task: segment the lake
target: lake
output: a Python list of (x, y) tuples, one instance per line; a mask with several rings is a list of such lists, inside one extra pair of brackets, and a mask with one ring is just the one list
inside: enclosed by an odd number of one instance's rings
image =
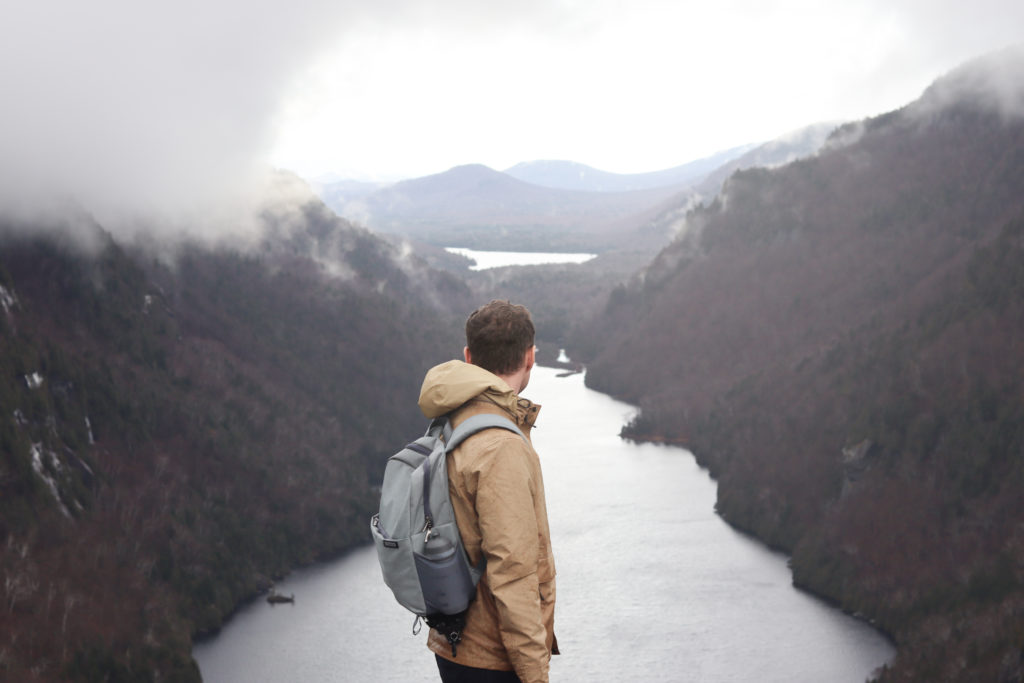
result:
[[(543, 405), (533, 438), (543, 464), (558, 583), (556, 630), (562, 654), (552, 659), (552, 682), (641, 681), (799, 683), (860, 683), (895, 654), (892, 645), (870, 626), (793, 587), (786, 557), (733, 530), (714, 513), (716, 485), (688, 451), (675, 447), (625, 442), (617, 434), (634, 408), (584, 387), (582, 374), (559, 379), (555, 370), (537, 367), (524, 395)], [(299, 571), (278, 584), (278, 593), (295, 594), (295, 604), (273, 606), (261, 600), (245, 606), (217, 637), (195, 646), (194, 654), (207, 683), (438, 681), (436, 667), (425, 645), (426, 632), (412, 636), (413, 616), (397, 605), (381, 578), (373, 547), (368, 545), (336, 561)], [(396, 434), (397, 446), (407, 437)]]
[(596, 257), (596, 254), (584, 253), (515, 252), (493, 251), (481, 251), (456, 247), (446, 247), (446, 251), (465, 256), (475, 261), (475, 265), (471, 266), (471, 270), (482, 270), (499, 267), (570, 263), (579, 264)]

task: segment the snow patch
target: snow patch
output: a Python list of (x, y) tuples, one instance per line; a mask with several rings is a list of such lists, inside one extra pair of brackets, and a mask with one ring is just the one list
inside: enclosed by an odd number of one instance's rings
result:
[(44, 451), (41, 443), (33, 443), (31, 447), (32, 465), (35, 472), (46, 484), (59, 507), (61, 511), (66, 517), (71, 518), (71, 515), (61, 499), (57, 483), (53, 477), (46, 471), (43, 460), (43, 456), (48, 456), (53, 469), (60, 473), (62, 468), (62, 464), (56, 454), (51, 451)]
[(94, 471), (89, 466), (84, 460), (76, 455), (72, 451), (71, 453), (75, 458), (78, 463), (89, 475), (94, 477), (95, 475)]
[(2, 285), (0, 285), (0, 306), (4, 309), (5, 313), (10, 313), (10, 309), (17, 303), (17, 299), (12, 292), (8, 290)]
[(25, 382), (29, 389), (36, 389), (40, 388), (43, 383), (44, 379), (42, 375), (37, 372), (33, 372), (32, 374), (24, 376)]
[(90, 445), (95, 445), (95, 441), (94, 436), (91, 425), (91, 421), (87, 415), (84, 420), (88, 435), (88, 440)]

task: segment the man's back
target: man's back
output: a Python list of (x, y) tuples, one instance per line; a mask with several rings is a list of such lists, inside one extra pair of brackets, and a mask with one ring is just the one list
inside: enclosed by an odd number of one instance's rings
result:
[[(466, 616), (466, 624), (455, 662), (463, 666), (495, 671), (515, 671), (523, 682), (547, 681), (550, 653), (557, 652), (553, 630), (555, 594), (555, 574), (540, 461), (533, 448), (512, 432), (494, 429), (475, 434), (448, 455), (450, 494), (460, 532), (471, 561), (475, 564), (486, 555), (486, 569)], [(528, 438), (540, 407), (521, 397), (502, 378), (482, 368), (460, 361), (451, 361), (429, 370), (421, 391), (420, 407), (429, 418), (450, 413), (454, 427), (474, 414), (495, 413), (512, 419)], [(428, 645), (440, 657), (451, 661), (451, 649), (443, 636), (432, 629)]]

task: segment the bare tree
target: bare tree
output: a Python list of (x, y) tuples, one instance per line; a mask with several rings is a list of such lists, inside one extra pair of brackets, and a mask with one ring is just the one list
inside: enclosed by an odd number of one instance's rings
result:
[[(5, 571), (3, 586), (5, 598), (7, 602), (9, 613), (13, 613), (15, 606), (19, 603), (31, 597), (39, 587), (39, 582), (33, 567), (22, 559), (16, 566)], [(26, 558), (23, 553), (22, 558)]]

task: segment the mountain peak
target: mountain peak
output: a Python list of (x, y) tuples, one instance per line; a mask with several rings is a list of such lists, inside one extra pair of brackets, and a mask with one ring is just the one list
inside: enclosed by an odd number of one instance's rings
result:
[(499, 172), (481, 163), (469, 163), (455, 166), (446, 171), (434, 175), (478, 175), (499, 174)]

